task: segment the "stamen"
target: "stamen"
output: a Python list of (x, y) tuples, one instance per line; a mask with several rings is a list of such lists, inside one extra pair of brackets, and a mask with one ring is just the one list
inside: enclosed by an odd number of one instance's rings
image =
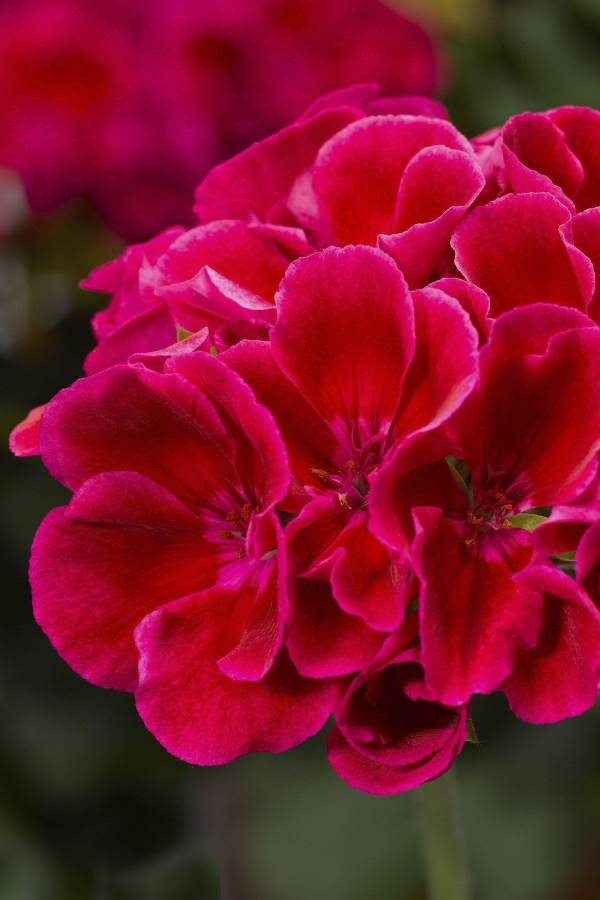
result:
[(236, 553), (236, 557), (239, 559), (244, 558), (245, 554), (245, 550), (243, 548), (239, 548)]
[(242, 508), (241, 513), (242, 518), (246, 521), (250, 519), (253, 509), (252, 505), (250, 503), (246, 503)]
[(232, 531), (224, 530), (219, 530), (218, 532), (218, 536), (224, 539), (229, 540), (233, 540), (235, 536), (233, 532)]
[(226, 522), (236, 523), (240, 516), (240, 514), (234, 511), (230, 511), (225, 517)]
[(348, 501), (346, 493), (339, 493), (337, 494), (340, 504), (348, 509), (352, 509)]
[(322, 481), (328, 481), (330, 476), (327, 471), (321, 469), (311, 468), (311, 474), (315, 477)]

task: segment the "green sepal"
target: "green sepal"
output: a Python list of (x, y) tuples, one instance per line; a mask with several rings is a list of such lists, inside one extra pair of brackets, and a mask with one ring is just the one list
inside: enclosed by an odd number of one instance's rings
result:
[(532, 531), (540, 525), (547, 521), (547, 517), (530, 513), (522, 513), (511, 516), (507, 516), (506, 519), (513, 527), (524, 529)]
[(467, 742), (473, 743), (477, 745), (479, 744), (473, 720), (470, 716), (467, 721)]
[(210, 347), (210, 351), (209, 351), (211, 356), (215, 357), (218, 355), (218, 351), (216, 347), (214, 345)]
[(409, 616), (413, 612), (417, 610), (419, 605), (419, 598), (417, 597), (408, 605), (405, 611), (405, 618)]
[(576, 558), (576, 549), (571, 551), (566, 551), (559, 554), (552, 555), (551, 559), (563, 562), (574, 562)]
[(472, 493), (461, 474), (452, 461), (453, 457), (446, 457), (446, 461), (455, 480), (458, 486), (470, 502), (472, 501)]
[(177, 341), (178, 343), (189, 337), (194, 333), (184, 329), (178, 325), (176, 325)]

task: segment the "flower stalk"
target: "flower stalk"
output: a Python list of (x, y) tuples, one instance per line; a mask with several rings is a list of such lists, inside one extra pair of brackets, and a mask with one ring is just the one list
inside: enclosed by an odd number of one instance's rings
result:
[(470, 878), (467, 865), (462, 826), (459, 809), (457, 788), (453, 770), (449, 770), (443, 777), (422, 785), (415, 794), (419, 821), (427, 891), (427, 900), (471, 900), (472, 895)]

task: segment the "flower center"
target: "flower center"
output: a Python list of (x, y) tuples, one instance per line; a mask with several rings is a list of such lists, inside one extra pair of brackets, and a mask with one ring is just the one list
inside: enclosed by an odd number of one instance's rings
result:
[[(346, 462), (343, 470), (332, 473), (322, 469), (312, 468), (311, 473), (323, 486), (336, 492), (340, 504), (349, 509), (364, 508), (368, 507), (368, 497), (370, 490), (370, 477), (376, 474), (379, 469), (383, 455), (386, 436), (382, 434), (378, 434), (367, 440), (362, 447), (358, 447), (355, 442), (355, 437), (353, 432), (351, 449), (352, 455)], [(309, 493), (312, 491), (309, 485)]]
[(472, 509), (467, 512), (466, 519), (467, 536), (464, 541), (469, 548), (474, 545), (477, 536), (481, 530), (498, 530), (502, 528), (511, 528), (511, 523), (505, 518), (513, 513), (514, 504), (501, 487), (499, 481), (495, 479), (493, 483), (482, 490), (479, 501)]
[[(254, 507), (247, 501), (238, 512), (234, 510), (227, 513), (225, 517), (225, 521), (229, 526), (229, 528), (219, 529), (218, 534), (219, 538), (229, 541), (236, 541), (241, 542), (245, 545), (247, 530), (253, 512), (258, 512), (260, 507)], [(236, 552), (236, 556), (241, 559), (245, 556), (245, 546), (240, 546)]]

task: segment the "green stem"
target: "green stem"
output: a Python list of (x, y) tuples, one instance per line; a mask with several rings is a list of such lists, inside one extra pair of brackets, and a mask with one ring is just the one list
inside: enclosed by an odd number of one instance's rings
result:
[(442, 777), (436, 780), (422, 785), (416, 793), (426, 878), (428, 900), (470, 900), (472, 895), (469, 874), (467, 869), (462, 830), (458, 806), (458, 796), (453, 771), (451, 770)]

